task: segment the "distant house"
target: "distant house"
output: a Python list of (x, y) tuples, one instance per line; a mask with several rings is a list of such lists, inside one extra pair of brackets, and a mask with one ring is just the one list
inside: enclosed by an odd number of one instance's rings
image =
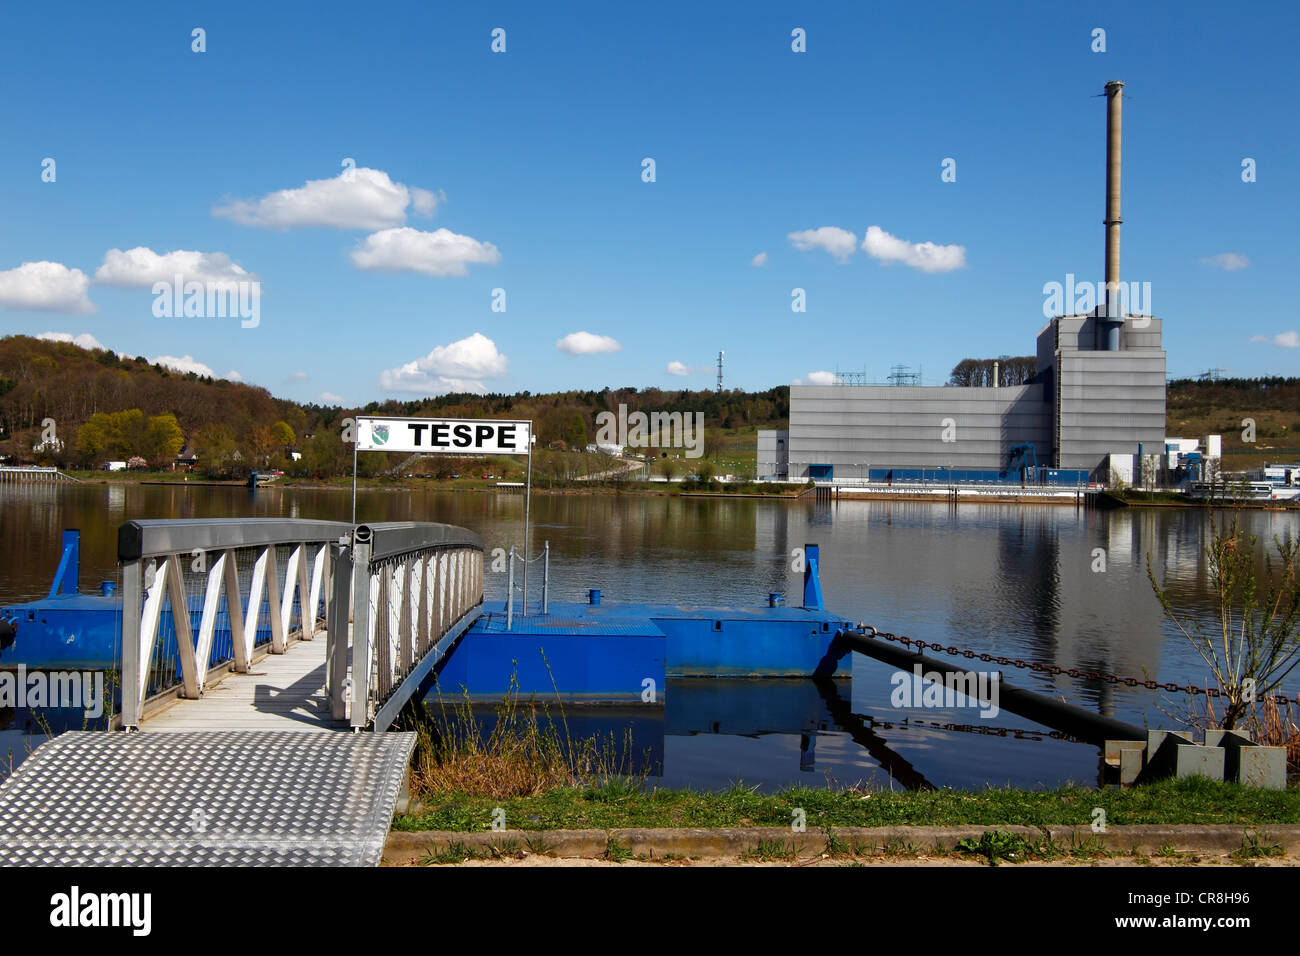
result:
[(189, 471), (196, 467), (198, 460), (198, 455), (192, 445), (185, 445), (176, 455), (173, 465), (173, 471)]
[(102, 467), (104, 471), (112, 472), (119, 471), (125, 471), (127, 468), (127, 461), (105, 461)]

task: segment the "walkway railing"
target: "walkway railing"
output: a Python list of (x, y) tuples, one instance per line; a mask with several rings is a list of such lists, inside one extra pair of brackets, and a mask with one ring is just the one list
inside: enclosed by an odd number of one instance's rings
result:
[(0, 465), (0, 484), (11, 483), (56, 482), (77, 482), (80, 480), (63, 473), (56, 467), (38, 466), (18, 466)]
[(482, 541), (466, 529), (434, 523), (383, 523), (353, 527), (349, 523), (290, 519), (131, 520), (119, 528), (118, 552), (122, 568), (121, 727), (137, 728), (150, 711), (172, 697), (199, 698), (216, 669), (247, 673), (259, 650), (283, 654), (292, 639), (311, 640), (325, 629), (325, 688), (332, 718), (385, 730), (431, 669), (480, 612), (483, 590)]
[[(480, 614), (483, 597), (483, 543), (477, 535), (456, 526), (425, 523), (386, 523), (357, 526), (351, 558), (353, 607), (368, 609), (354, 620), (351, 663), (350, 722), (356, 730), (372, 722), (376, 731), (386, 730), (402, 707), (424, 682), (432, 668)], [(338, 644), (333, 645), (330, 658), (331, 688), (341, 688), (345, 664)], [(331, 694), (333, 715), (343, 717), (344, 696)], [(364, 682), (355, 675), (368, 675)]]
[[(545, 615), (549, 614), (549, 540), (547, 540), (541, 553), (530, 559), (526, 557), (512, 545), (508, 554), (508, 572), (506, 610), (506, 631), (512, 630), (515, 613), (515, 596), (517, 591), (522, 592), (522, 588), (517, 588), (515, 583), (516, 579), (515, 565), (517, 561), (522, 565), (539, 561), (543, 561), (543, 572), (541, 602), (541, 614)], [(529, 613), (525, 595), (525, 602), (522, 608), (522, 616), (527, 617)]]
[(344, 549), (352, 526), (342, 522), (279, 519), (132, 520), (119, 528), (118, 550), (123, 572), (121, 726), (137, 728), (149, 704), (162, 697), (200, 698), (212, 670), (218, 666), (247, 673), (258, 647), (282, 654), (292, 636), (313, 640), (321, 620), (329, 617), (331, 561)]

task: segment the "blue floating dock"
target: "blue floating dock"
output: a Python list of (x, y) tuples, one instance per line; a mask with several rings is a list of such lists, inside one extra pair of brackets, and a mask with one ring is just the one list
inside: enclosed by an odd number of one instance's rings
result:
[(437, 688), (444, 697), (468, 694), (471, 699), (500, 699), (514, 687), (521, 696), (580, 701), (640, 700), (647, 689), (653, 689), (655, 698), (663, 694), (665, 675), (665, 634), (644, 616), (590, 616), (583, 611), (608, 611), (614, 608), (553, 604), (549, 615), (515, 616), (510, 631), (504, 609), (483, 614), (468, 630), (437, 670)]
[(842, 617), (821, 609), (782, 606), (747, 608), (641, 604), (551, 604), (549, 615), (515, 616), (510, 631), (503, 609), (486, 613), (474, 623), (438, 670), (438, 687), (443, 694), (469, 695), (471, 699), (499, 698), (509, 690), (513, 674), (518, 694), (574, 700), (609, 701), (643, 699), (649, 686), (662, 699), (667, 677), (773, 677), (848, 676), (848, 662), (837, 663), (828, 651), (836, 632), (847, 623)]
[[(818, 547), (807, 544), (802, 606), (785, 606), (779, 594), (769, 594), (765, 605), (716, 607), (678, 604), (602, 603), (600, 590), (590, 590), (588, 603), (549, 603), (548, 613), (516, 613), (509, 622), (504, 607), (486, 609), (435, 669), (437, 688), (441, 695), (498, 701), (512, 690), (523, 696), (595, 703), (661, 703), (669, 677), (753, 678), (842, 677), (849, 675), (848, 658), (841, 664), (829, 652), (837, 631), (852, 623), (825, 609), (818, 574)], [(74, 530), (64, 535), (64, 554), (47, 598), (0, 609), (0, 670), (22, 665), (30, 669), (88, 669), (116, 667), (119, 655), (121, 599), (106, 582), (98, 594), (78, 593), (79, 536)], [(230, 658), (230, 626), (225, 611), (217, 611), (211, 660), (215, 663)], [(180, 668), (169, 614), (160, 621), (160, 663)], [(192, 630), (198, 631), (203, 603), (197, 594), (188, 599)], [(269, 625), (258, 628), (257, 644), (270, 639)]]

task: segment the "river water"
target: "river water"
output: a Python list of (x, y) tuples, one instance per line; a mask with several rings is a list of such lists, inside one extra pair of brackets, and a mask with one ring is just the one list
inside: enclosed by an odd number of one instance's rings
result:
[[(601, 588), (607, 600), (757, 605), (775, 590), (800, 603), (800, 576), (791, 570), (791, 550), (813, 541), (822, 547), (822, 585), (828, 608), (884, 630), (1016, 659), (1184, 684), (1207, 681), (1206, 666), (1163, 613), (1147, 580), (1146, 555), (1177, 606), (1212, 627), (1215, 613), (1204, 556), (1212, 518), (1202, 510), (1140, 509), (1101, 511), (1053, 505), (869, 502), (535, 494), (532, 503), (533, 549), (551, 542), (552, 600), (584, 600), (587, 588)], [(903, 711), (891, 705), (893, 668), (856, 656), (851, 683), (840, 681), (837, 693), (819, 692), (811, 681), (669, 681), (665, 706), (650, 718), (622, 714), (572, 715), (581, 729), (630, 731), (638, 751), (650, 751), (663, 785), (713, 788), (739, 781), (771, 789), (793, 784), (903, 786), (924, 782), (944, 786), (1095, 784), (1098, 770), (1096, 749), (1060, 739), (1005, 711), (990, 720), (973, 707)], [(40, 597), (49, 590), (64, 527), (81, 529), (82, 587), (117, 577), (116, 528), (128, 518), (272, 516), (349, 520), (350, 498), (347, 490), (80, 484), (0, 487), (0, 604)], [(524, 501), (520, 494), (386, 490), (360, 493), (358, 520), (430, 520), (462, 525), (480, 534), (489, 549), (521, 543)], [(1055, 677), (1011, 667), (1005, 677), (1011, 682), (1140, 725), (1174, 727), (1187, 697), (1070, 676)], [(1296, 514), (1248, 511), (1241, 520), (1263, 542), (1300, 535)], [(24, 715), (8, 713), (0, 759), (41, 739)], [(505, 574), (487, 574), (488, 601), (504, 600)], [(1285, 687), (1292, 696), (1300, 690), (1299, 673)]]

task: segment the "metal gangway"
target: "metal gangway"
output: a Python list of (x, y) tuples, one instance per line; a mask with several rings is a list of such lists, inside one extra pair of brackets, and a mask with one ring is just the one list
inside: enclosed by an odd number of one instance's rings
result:
[(483, 611), (483, 544), (476, 534), (447, 524), (394, 522), (364, 525), (292, 519), (131, 520), (119, 528), (118, 550), (122, 571), (120, 710), (109, 732), (68, 732), (39, 747), (0, 789), (0, 864), (41, 863), (68, 865), (174, 864), (377, 865), (395, 806), (399, 807), (416, 734), (386, 732), (404, 705), (428, 689), (435, 668)]

